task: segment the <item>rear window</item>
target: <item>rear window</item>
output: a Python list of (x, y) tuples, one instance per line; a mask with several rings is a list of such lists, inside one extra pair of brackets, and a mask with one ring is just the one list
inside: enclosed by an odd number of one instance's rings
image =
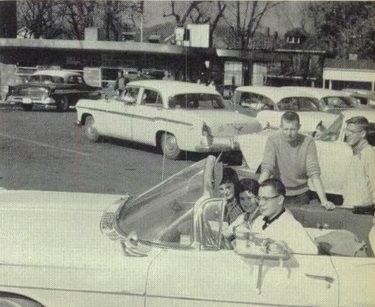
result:
[(301, 97), (287, 97), (278, 102), (278, 106), (279, 110), (284, 111), (318, 111), (319, 109), (319, 102), (316, 100), (311, 98)]
[(51, 83), (64, 83), (64, 79), (62, 77), (47, 75), (32, 75), (34, 76), (30, 76), (29, 81), (30, 82)]
[(170, 108), (193, 109), (198, 110), (196, 109), (202, 110), (221, 109), (225, 109), (225, 106), (221, 96), (212, 94), (180, 94), (170, 98), (169, 103)]

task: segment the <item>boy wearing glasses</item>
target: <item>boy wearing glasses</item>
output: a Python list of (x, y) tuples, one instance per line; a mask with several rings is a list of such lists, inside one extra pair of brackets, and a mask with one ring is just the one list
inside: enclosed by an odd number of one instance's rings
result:
[(284, 206), (285, 192), (286, 192), (285, 187), (280, 180), (271, 178), (273, 179), (267, 179), (260, 184), (258, 193), (259, 207), (261, 215), (254, 220), (251, 228), (251, 232), (264, 238), (268, 238), (277, 241), (281, 241), (285, 243), (291, 251), (295, 253), (312, 254), (318, 254), (318, 250), (317, 247), (303, 227)]
[(343, 205), (344, 207), (365, 206), (370, 206), (375, 203), (375, 157), (372, 147), (367, 140), (367, 135), (369, 128), (369, 122), (365, 117), (357, 116), (346, 121), (347, 125), (345, 132), (346, 141), (351, 147), (353, 152), (353, 156), (350, 162), (347, 173), (346, 179), (343, 190), (343, 196), (344, 200)]

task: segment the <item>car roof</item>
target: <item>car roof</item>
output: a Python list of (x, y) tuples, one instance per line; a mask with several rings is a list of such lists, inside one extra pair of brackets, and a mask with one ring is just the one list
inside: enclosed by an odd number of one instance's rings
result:
[(342, 91), (338, 91), (334, 90), (319, 88), (308, 87), (290, 86), (286, 86), (282, 88), (294, 89), (308, 93), (319, 99), (326, 97), (334, 97), (332, 96), (341, 97), (350, 97), (350, 94)]
[(345, 110), (344, 110), (340, 112), (344, 115), (345, 120), (356, 116), (362, 116), (366, 118), (371, 122), (375, 122), (375, 109), (370, 107), (365, 107), (361, 108), (357, 108)]
[(167, 97), (178, 94), (195, 93), (212, 94), (221, 95), (213, 88), (205, 85), (199, 84), (180, 81), (158, 80), (139, 80), (135, 81), (132, 81), (127, 84), (133, 86), (151, 88), (159, 91)]
[(62, 70), (42, 70), (34, 72), (33, 75), (46, 75), (59, 77), (66, 78), (67, 76), (74, 75), (80, 75), (80, 73), (72, 71)]
[(249, 92), (265, 96), (269, 98), (275, 102), (276, 103), (283, 99), (283, 98), (292, 97), (301, 97), (316, 98), (310, 94), (306, 93), (303, 91), (295, 90), (291, 91), (291, 90), (283, 87), (263, 86), (239, 86), (241, 87), (237, 87), (235, 91), (248, 92)]

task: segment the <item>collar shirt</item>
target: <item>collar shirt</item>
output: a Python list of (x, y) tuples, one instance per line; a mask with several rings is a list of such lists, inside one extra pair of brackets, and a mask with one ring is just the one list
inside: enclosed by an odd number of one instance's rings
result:
[(293, 253), (310, 254), (318, 254), (318, 250), (316, 245), (313, 242), (311, 238), (300, 223), (299, 223), (287, 209), (278, 218), (269, 220), (265, 219), (265, 216), (262, 215), (256, 218), (250, 230), (254, 233), (258, 233), (264, 237), (277, 241), (282, 241), (287, 244), (289, 248)]
[(372, 146), (367, 143), (355, 149), (348, 167), (343, 188), (343, 207), (363, 206), (367, 206), (375, 203), (375, 157)]
[(227, 203), (227, 204), (225, 208), (224, 221), (229, 223), (230, 224), (234, 222), (242, 213), (243, 215), (243, 211), (239, 205), (238, 205), (236, 200), (235, 200), (230, 203)]

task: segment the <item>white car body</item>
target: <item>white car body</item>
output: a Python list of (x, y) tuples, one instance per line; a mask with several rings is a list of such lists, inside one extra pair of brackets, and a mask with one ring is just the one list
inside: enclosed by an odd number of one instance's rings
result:
[[(220, 95), (217, 91), (207, 86), (184, 82), (157, 80), (148, 80), (144, 81), (134, 81), (127, 84), (127, 88), (122, 97), (107, 100), (103, 99), (98, 101), (80, 100), (76, 107), (79, 124), (85, 125), (85, 118), (89, 115), (95, 119), (95, 128), (99, 135), (113, 137), (156, 146), (161, 145), (162, 134), (166, 134), (172, 138), (170, 145), (175, 147), (179, 150), (195, 152), (212, 152), (238, 150), (238, 145), (234, 143), (234, 136), (256, 132), (261, 129), (259, 122), (252, 118), (231, 109), (224, 104)], [(194, 109), (180, 107), (180, 105), (171, 105), (170, 101), (177, 97), (186, 97), (191, 95), (217, 98), (218, 109), (201, 109), (201, 104)], [(155, 103), (147, 103), (147, 94), (157, 97)], [(135, 93), (133, 98), (129, 98), (130, 93)]]
[[(301, 131), (307, 132), (311, 132), (315, 130), (316, 126), (320, 121), (327, 126), (331, 124), (335, 118), (334, 114), (323, 112), (321, 112), (322, 106), (318, 99), (309, 94), (297, 89), (290, 89), (281, 87), (263, 86), (242, 86), (235, 89), (234, 103), (239, 104), (245, 109), (247, 110), (261, 122), (264, 127), (279, 127), (281, 117), (284, 112), (289, 110), (297, 112), (299, 114), (301, 123)], [(241, 95), (249, 95), (250, 102), (242, 101)], [(301, 101), (294, 103), (292, 107), (287, 104), (283, 104), (283, 102), (290, 102), (292, 101)], [(301, 102), (305, 102), (306, 110), (301, 107)]]
[[(375, 280), (374, 267), (374, 258), (292, 254), (284, 259), (267, 255), (263, 261), (255, 254), (242, 255), (234, 250), (222, 249), (220, 244), (225, 202), (220, 198), (216, 198), (211, 186), (217, 184), (214, 179), (221, 168), (212, 156), (193, 165), (131, 201), (128, 196), (58, 192), (22, 191), (0, 191), (0, 206), (1, 213), (0, 234), (0, 306), (37, 306), (41, 305), (12, 304), (16, 298), (38, 303), (46, 307), (58, 307), (175, 306), (374, 306), (373, 289)], [(306, 229), (314, 239), (330, 230)]]
[(333, 112), (352, 108), (357, 106), (357, 104), (350, 94), (345, 92), (320, 88), (308, 87), (286, 86), (282, 88), (284, 88), (293, 90), (297, 90), (305, 92), (315, 97), (321, 102), (323, 107), (325, 111)]
[[(326, 192), (334, 194), (341, 195), (347, 167), (352, 155), (352, 151), (349, 145), (344, 142), (346, 125), (345, 121), (354, 116), (365, 116), (373, 127), (375, 124), (375, 110), (371, 109), (353, 109), (344, 111), (340, 115), (336, 115), (336, 119), (332, 126), (335, 126), (337, 130), (334, 137), (323, 141), (318, 139), (315, 140), (318, 153), (319, 162), (321, 170), (321, 177), (325, 187)], [(275, 133), (276, 129), (266, 129), (261, 132), (253, 135), (243, 136), (239, 136), (238, 140), (242, 152), (250, 173), (255, 173), (259, 168), (261, 164), (268, 135)], [(373, 136), (374, 131), (372, 131), (372, 138)], [(312, 185), (310, 185), (312, 190)]]

